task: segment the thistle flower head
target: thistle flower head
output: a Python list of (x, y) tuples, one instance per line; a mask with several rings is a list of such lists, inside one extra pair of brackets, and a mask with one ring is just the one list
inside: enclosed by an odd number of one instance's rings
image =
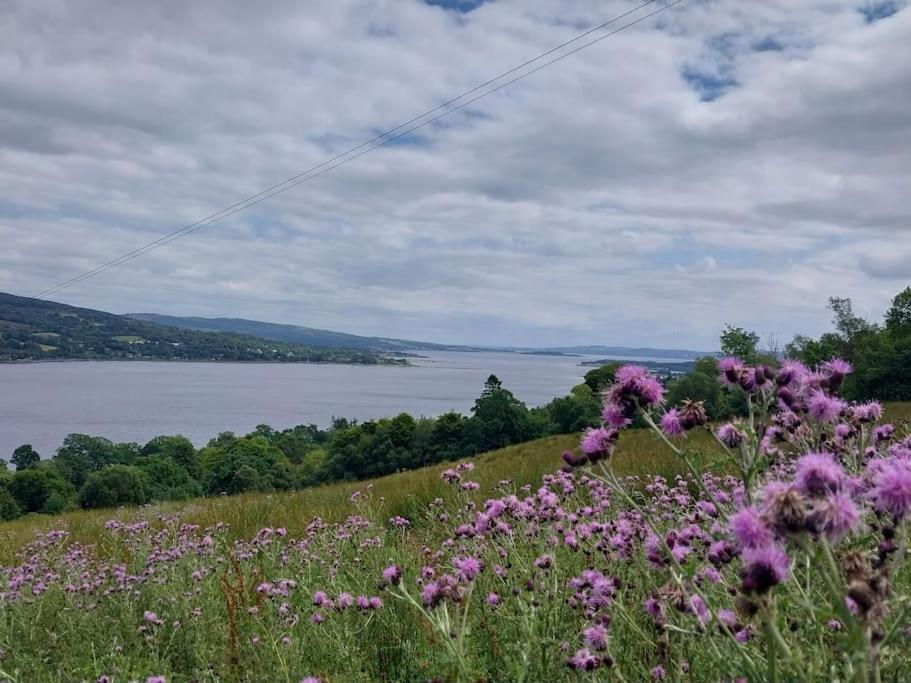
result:
[(672, 438), (676, 438), (684, 435), (686, 431), (682, 423), (679, 412), (677, 408), (671, 408), (662, 415), (660, 422), (660, 426), (665, 435)]
[(789, 558), (783, 549), (775, 544), (756, 548), (749, 548), (743, 552), (743, 567), (741, 572), (742, 588), (743, 592), (749, 594), (764, 594), (773, 587), (788, 579), (789, 573)]
[(734, 514), (729, 521), (731, 531), (739, 545), (743, 549), (761, 547), (769, 545), (773, 542), (773, 535), (771, 530), (762, 518), (755, 507), (747, 507)]
[(884, 464), (880, 465), (874, 475), (870, 496), (876, 509), (890, 513), (897, 518), (905, 518), (911, 511), (911, 462), (904, 459), (892, 458)]
[(843, 469), (829, 453), (809, 453), (799, 458), (796, 464), (797, 470), (794, 482), (796, 489), (802, 493), (811, 497), (821, 497), (837, 491), (843, 486), (846, 477)]

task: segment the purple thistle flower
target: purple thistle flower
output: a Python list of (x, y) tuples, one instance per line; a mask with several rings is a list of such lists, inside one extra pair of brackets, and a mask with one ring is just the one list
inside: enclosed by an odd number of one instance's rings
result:
[(382, 583), (387, 586), (392, 585), (397, 585), (400, 583), (402, 576), (402, 572), (401, 568), (395, 565), (391, 565), (382, 570)]
[(614, 428), (621, 429), (629, 426), (632, 422), (628, 414), (629, 411), (623, 407), (613, 402), (606, 402), (603, 408), (602, 415), (602, 420), (607, 424)]
[(808, 403), (808, 411), (811, 417), (818, 421), (831, 423), (835, 421), (846, 407), (846, 403), (839, 399), (828, 395), (821, 390), (815, 390), (810, 395)]
[(678, 409), (676, 408), (671, 408), (661, 417), (660, 426), (665, 435), (674, 438), (685, 435), (685, 430), (681, 422)]
[(773, 587), (786, 580), (789, 575), (789, 559), (783, 548), (773, 545), (757, 548), (749, 548), (743, 552), (743, 567), (741, 571), (742, 588), (745, 593), (763, 594)]
[(796, 466), (797, 472), (794, 481), (795, 488), (802, 493), (812, 497), (821, 497), (840, 490), (845, 482), (845, 474), (843, 468), (836, 462), (831, 454), (825, 453), (808, 453), (797, 460)]
[(592, 671), (598, 667), (600, 663), (600, 658), (593, 654), (586, 647), (579, 650), (571, 657), (566, 660), (567, 667), (577, 671)]
[(657, 665), (650, 670), (650, 674), (653, 680), (664, 680), (666, 677), (666, 671), (664, 667), (660, 665)]
[(593, 462), (610, 455), (618, 434), (615, 429), (609, 430), (602, 427), (600, 428), (589, 428), (584, 433), (580, 443), (580, 448), (585, 455)]
[(834, 358), (822, 364), (821, 368), (828, 376), (828, 386), (833, 391), (837, 391), (841, 384), (845, 376), (851, 373), (853, 369), (850, 363), (840, 358)]
[(911, 463), (904, 459), (893, 458), (882, 465), (878, 467), (873, 479), (873, 485), (870, 495), (876, 509), (890, 513), (895, 517), (900, 519), (906, 517), (911, 510)]
[(583, 630), (583, 638), (586, 646), (593, 650), (600, 651), (607, 649), (608, 643), (608, 632), (604, 625), (597, 624)]
[(719, 441), (729, 448), (736, 448), (746, 441), (746, 434), (740, 430), (732, 423), (727, 423), (718, 428), (715, 434)]
[(482, 567), (481, 563), (477, 558), (469, 556), (457, 557), (453, 559), (453, 566), (457, 571), (460, 578), (465, 581), (473, 581), (481, 571)]
[(738, 386), (741, 373), (744, 367), (742, 361), (735, 357), (726, 357), (719, 360), (718, 366), (723, 382), (729, 386)]
[(810, 527), (831, 541), (836, 542), (855, 529), (860, 521), (860, 513), (854, 501), (848, 496), (841, 493), (836, 493), (817, 503), (808, 515), (807, 520)]
[(768, 546), (772, 543), (773, 539), (772, 531), (766, 524), (755, 507), (748, 507), (739, 511), (730, 518), (729, 523), (732, 533), (742, 549), (757, 548)]
[(861, 422), (874, 422), (880, 419), (883, 413), (883, 407), (881, 403), (875, 401), (871, 401), (866, 403), (856, 405), (852, 407), (852, 414), (854, 418)]
[(500, 604), (501, 600), (500, 596), (494, 592), (489, 592), (486, 598), (486, 603), (490, 606), (496, 606)]

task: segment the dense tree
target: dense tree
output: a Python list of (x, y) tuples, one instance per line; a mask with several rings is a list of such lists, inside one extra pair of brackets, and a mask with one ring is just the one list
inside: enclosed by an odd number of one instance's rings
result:
[(79, 492), (78, 501), (82, 507), (90, 508), (113, 507), (124, 505), (137, 505), (145, 503), (148, 499), (147, 489), (148, 483), (144, 472), (138, 467), (120, 464), (114, 464), (90, 473)]
[(502, 387), (502, 383), (495, 375), (491, 375), (485, 383), (483, 392), (475, 402), (466, 430), (466, 438), (470, 452), (475, 453), (491, 450), (528, 440), (533, 434), (526, 406), (508, 390)]
[(185, 436), (175, 435), (177, 436), (158, 436), (149, 441), (141, 450), (141, 455), (146, 457), (153, 456), (160, 456), (171, 460), (185, 470), (194, 478), (199, 478), (199, 466), (197, 450)]
[(227, 493), (231, 494), (251, 490), (269, 490), (290, 488), (295, 484), (289, 462), (283, 453), (262, 436), (245, 437), (229, 439), (223, 433), (219, 438), (218, 445), (209, 445), (201, 451), (199, 456), (204, 489), (211, 494)]
[(58, 500), (70, 501), (75, 493), (72, 487), (56, 470), (49, 467), (37, 467), (16, 472), (9, 484), (9, 491), (24, 512), (57, 512)]
[(885, 317), (886, 328), (891, 333), (900, 336), (906, 336), (911, 334), (911, 285), (894, 297), (892, 304)]
[(25, 444), (16, 448), (12, 454), (11, 461), (18, 471), (36, 467), (40, 461), (40, 456), (33, 448), (30, 444)]
[(203, 492), (200, 483), (192, 476), (188, 470), (172, 457), (157, 454), (142, 458), (137, 463), (137, 467), (144, 473), (147, 484), (147, 497), (149, 501), (182, 500), (200, 496)]
[(584, 376), (583, 381), (595, 395), (599, 395), (614, 381), (614, 377), (617, 369), (622, 366), (622, 363), (616, 362), (598, 367), (587, 372)]
[(89, 474), (112, 464), (132, 464), (139, 455), (139, 446), (134, 443), (124, 443), (116, 444), (105, 438), (75, 433), (67, 436), (53, 459), (54, 466), (74, 487), (79, 488), (84, 484)]
[(787, 348), (787, 353), (812, 366), (836, 356), (844, 357), (854, 365), (854, 371), (846, 379), (841, 392), (847, 398), (857, 400), (911, 400), (911, 286), (895, 296), (889, 309), (885, 314), (885, 326), (879, 326), (855, 315), (851, 299), (834, 297), (829, 300), (829, 307), (833, 312), (833, 324), (837, 331), (823, 334), (819, 339), (796, 337)]
[(725, 326), (720, 337), (720, 343), (722, 354), (726, 356), (733, 356), (749, 363), (755, 362), (758, 354), (758, 347), (760, 339), (758, 334), (740, 327), (736, 327), (729, 324)]

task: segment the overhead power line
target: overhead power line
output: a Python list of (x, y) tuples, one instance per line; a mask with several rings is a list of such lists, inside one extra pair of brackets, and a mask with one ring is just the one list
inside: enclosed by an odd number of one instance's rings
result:
[(598, 25), (557, 46), (506, 71), (453, 98), (358, 145), (350, 148), (300, 173), (181, 228), (176, 230), (107, 262), (33, 295), (33, 298), (42, 298), (93, 277), (204, 228), (331, 171), (378, 148), (383, 147), (409, 134), (456, 112), (491, 94), (500, 90), (580, 51), (596, 44), (615, 34), (654, 16), (684, 1), (673, 0), (592, 40), (583, 43), (507, 80), (503, 79), (592, 35), (658, 1), (648, 0), (641, 4)]

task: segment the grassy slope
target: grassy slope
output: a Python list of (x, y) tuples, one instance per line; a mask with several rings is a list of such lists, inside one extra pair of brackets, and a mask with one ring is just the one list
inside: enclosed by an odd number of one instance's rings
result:
[[(75, 511), (59, 516), (31, 515), (0, 525), (0, 563), (8, 563), (16, 550), (33, 539), (35, 533), (64, 528), (70, 532), (71, 539), (91, 543), (100, 538), (106, 521), (114, 517), (124, 521), (136, 518), (154, 518), (159, 514), (179, 512), (183, 521), (207, 526), (219, 522), (229, 523), (232, 537), (249, 538), (265, 526), (285, 526), (291, 535), (300, 535), (315, 515), (327, 521), (340, 521), (350, 513), (349, 496), (372, 482), (377, 505), (370, 516), (380, 521), (398, 514), (414, 519), (433, 499), (444, 495), (448, 488), (440, 479), (440, 473), (454, 462), (391, 475), (370, 481), (336, 483), (305, 490), (285, 493), (251, 493), (238, 496), (202, 499), (186, 502), (168, 502), (141, 509)], [(520, 485), (539, 486), (542, 476), (560, 468), (562, 451), (576, 448), (579, 435), (561, 435), (541, 439), (482, 454), (472, 459), (477, 467), (471, 478), (482, 485), (476, 496), (481, 501), (500, 480), (509, 479)], [(615, 469), (619, 474), (660, 475), (670, 478), (684, 472), (685, 466), (648, 430), (630, 430), (622, 434), (615, 457)], [(687, 446), (693, 451), (710, 455), (718, 447), (705, 432), (690, 433)], [(911, 422), (911, 402), (888, 404), (886, 417), (897, 423)]]
[[(292, 535), (300, 535), (314, 515), (329, 521), (340, 521), (351, 512), (348, 496), (370, 483), (374, 484), (374, 500), (379, 502), (372, 517), (384, 520), (396, 515), (412, 518), (431, 501), (449, 490), (438, 475), (455, 463), (445, 464), (391, 475), (370, 481), (336, 483), (305, 490), (285, 493), (250, 493), (237, 496), (200, 499), (187, 502), (167, 502), (143, 509), (74, 511), (60, 516), (31, 515), (0, 525), (0, 563), (8, 562), (15, 550), (32, 540), (35, 533), (63, 527), (70, 531), (72, 540), (94, 542), (100, 537), (106, 521), (114, 517), (123, 520), (154, 517), (158, 514), (180, 512), (182, 521), (206, 526), (220, 521), (230, 524), (232, 536), (248, 539), (264, 526), (285, 526)], [(539, 485), (542, 476), (559, 468), (561, 452), (577, 447), (578, 435), (559, 435), (481, 454), (473, 459), (477, 467), (471, 478), (482, 484), (477, 496), (488, 495), (499, 480), (509, 479), (520, 485)], [(616, 457), (618, 472), (641, 474), (661, 473), (668, 477), (683, 472), (683, 467), (653, 435), (644, 430), (633, 430), (623, 434)], [(697, 434), (691, 439), (693, 448), (704, 449), (712, 446), (706, 434)]]

